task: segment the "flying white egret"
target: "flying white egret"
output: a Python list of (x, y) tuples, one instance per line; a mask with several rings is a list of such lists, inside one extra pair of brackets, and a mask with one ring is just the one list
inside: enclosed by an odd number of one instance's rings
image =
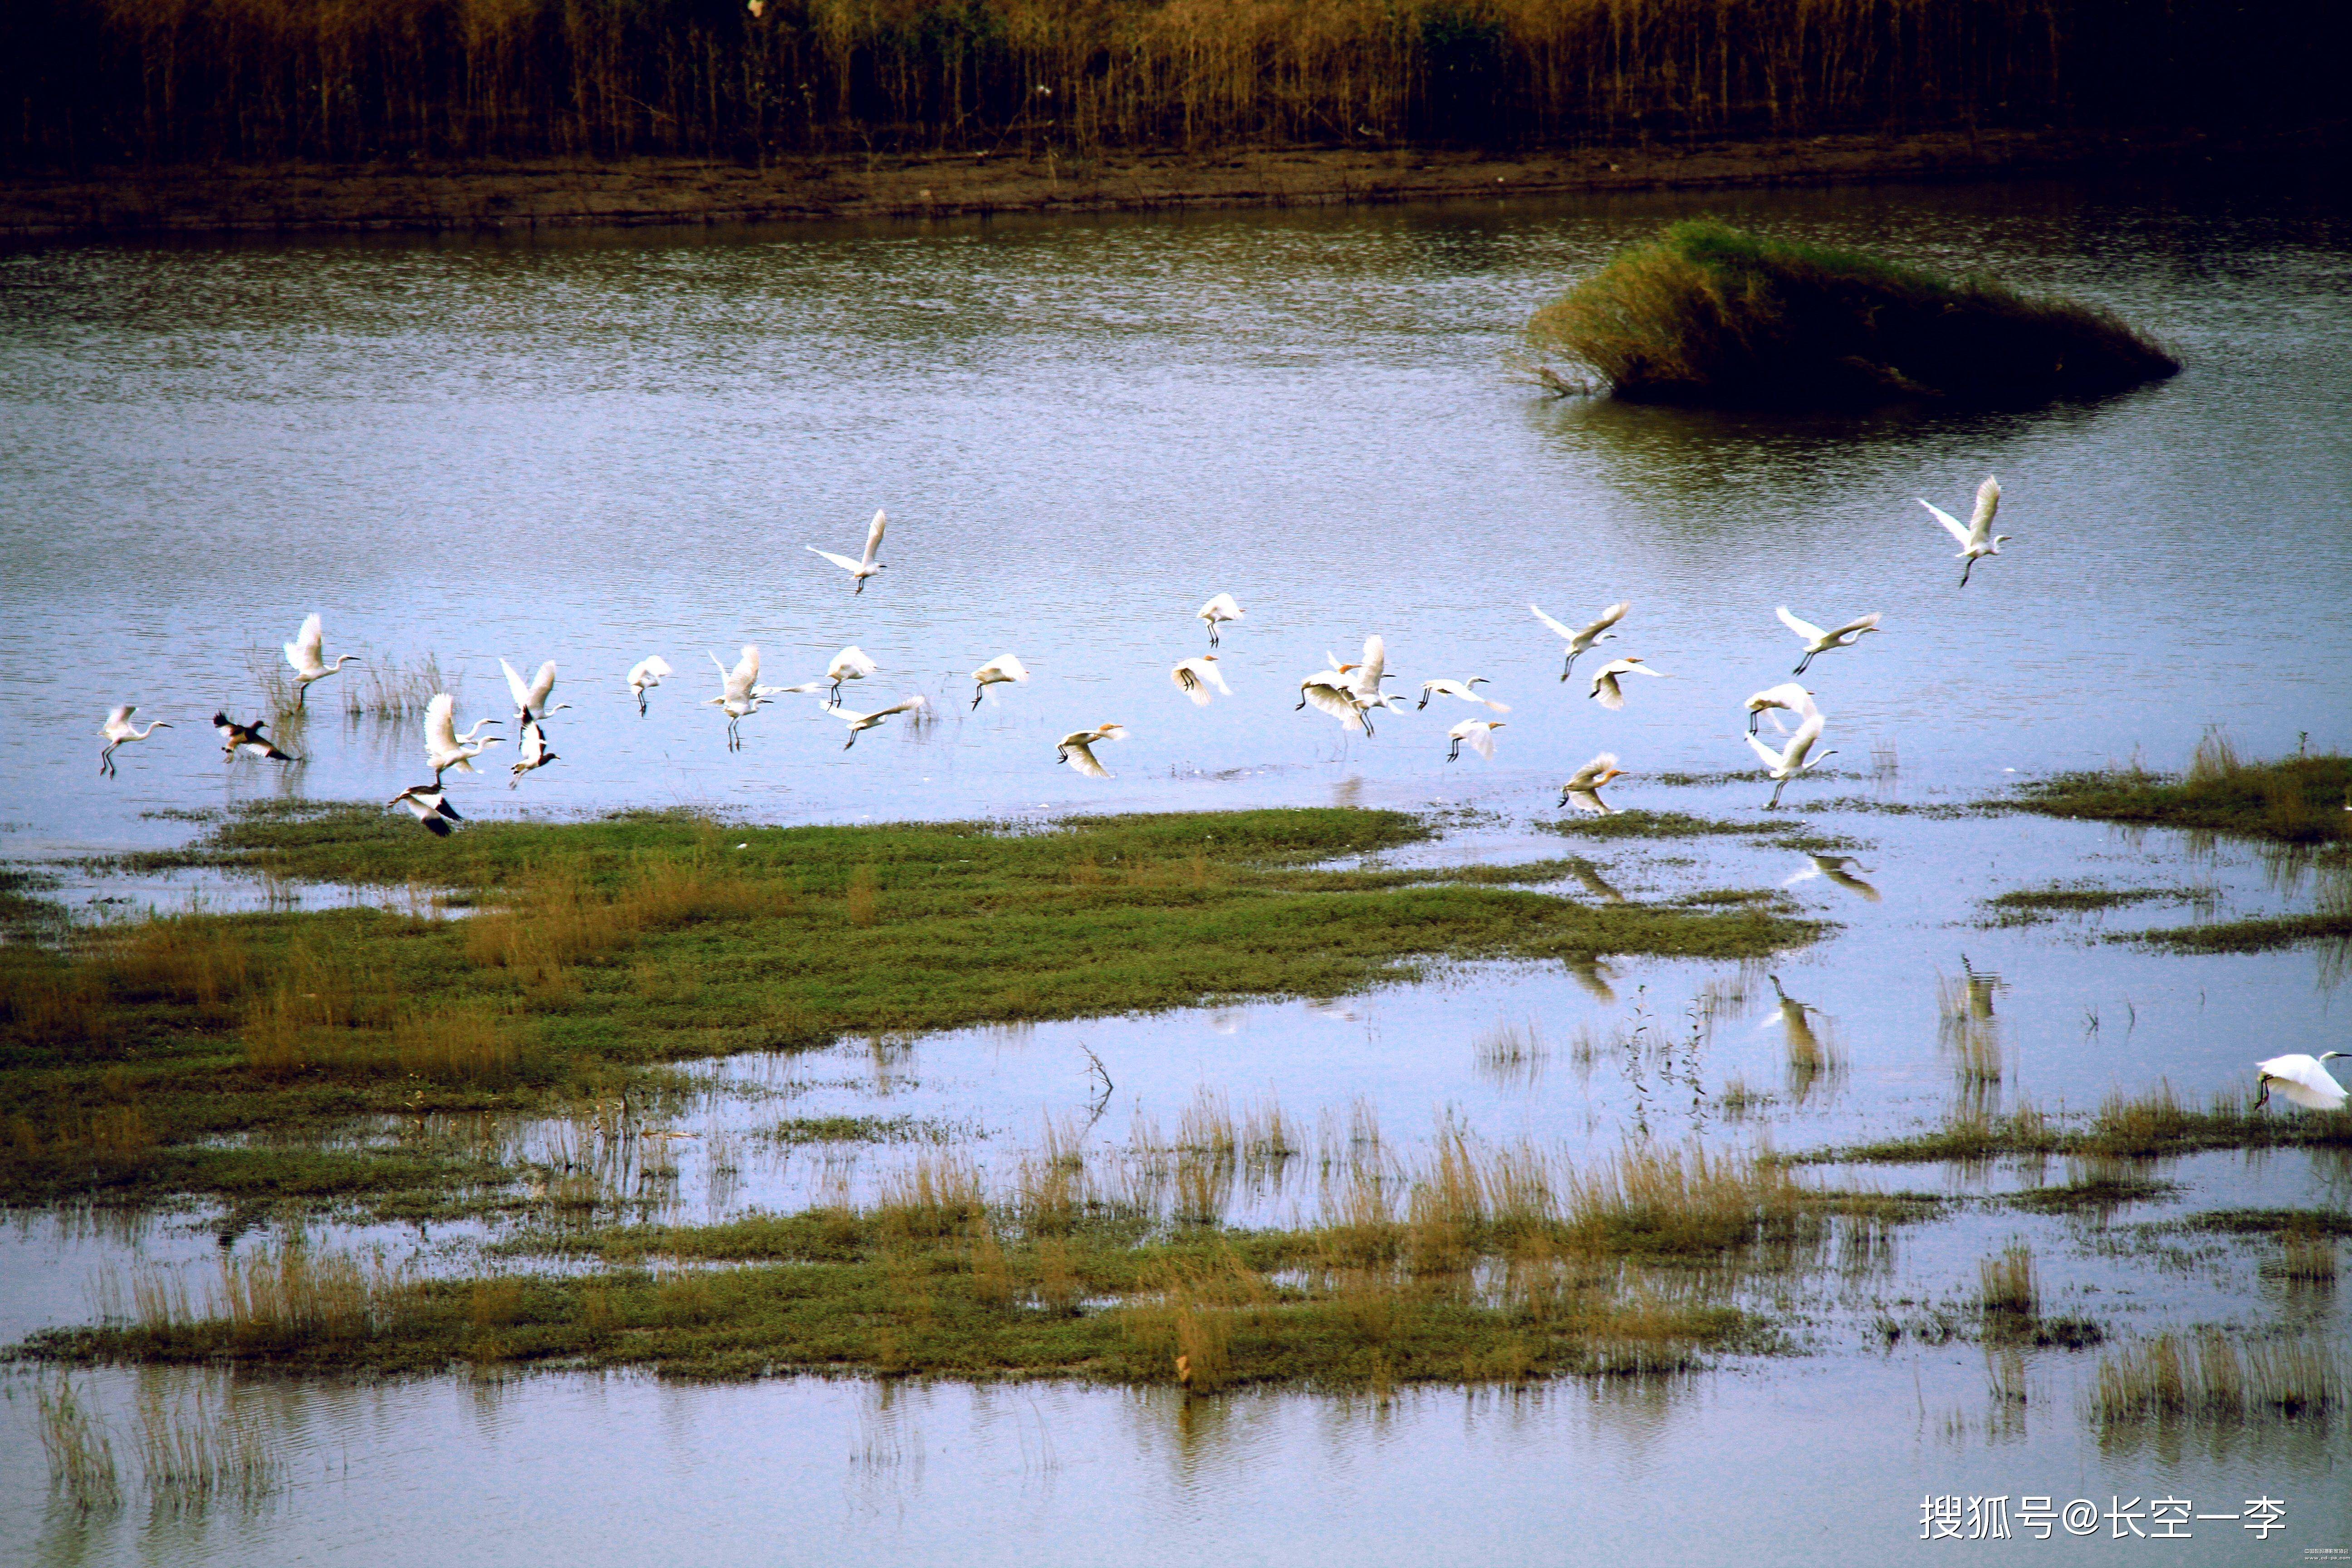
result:
[(1528, 606), (1535, 616), (1566, 643), (1565, 657), (1560, 680), (1565, 681), (1569, 677), (1575, 658), (1601, 640), (1612, 640), (1616, 635), (1610, 629), (1629, 612), (1630, 600), (1608, 605), (1594, 621), (1580, 628), (1571, 628), (1554, 619), (1531, 603)]
[(855, 744), (858, 735), (866, 731), (877, 727), (888, 717), (900, 713), (919, 710), (928, 705), (927, 699), (919, 695), (902, 700), (889, 707), (869, 712), (858, 712), (837, 706), (828, 706), (826, 710), (849, 723), (849, 739), (845, 744), (845, 751)]
[(386, 803), (387, 806), (403, 805), (416, 816), (422, 826), (437, 837), (448, 837), (451, 831), (450, 823), (463, 821), (462, 816), (447, 800), (438, 783), (410, 786)]
[(495, 718), (478, 719), (462, 737), (456, 732), (454, 719), (455, 698), (449, 692), (437, 693), (429, 702), (424, 721), (425, 750), (428, 765), (434, 769), (437, 788), (445, 773), (451, 768), (472, 773), (471, 760), (503, 739), (496, 736), (478, 741), (476, 737), (485, 726), (502, 722)]
[(1856, 858), (1849, 855), (1807, 853), (1809, 866), (1786, 879), (1781, 885), (1786, 889), (1806, 880), (1821, 878), (1871, 902), (1880, 902), (1882, 896), (1874, 886), (1853, 873), (1874, 873), (1874, 868), (1861, 865)]
[(1066, 763), (1076, 772), (1087, 777), (1107, 778), (1113, 777), (1093, 754), (1091, 746), (1104, 741), (1123, 741), (1129, 734), (1123, 726), (1116, 722), (1108, 722), (1088, 731), (1075, 731), (1064, 736), (1057, 744), (1057, 763)]
[(1367, 636), (1360, 663), (1351, 667), (1340, 667), (1346, 673), (1352, 698), (1368, 736), (1373, 733), (1369, 710), (1381, 707), (1402, 712), (1402, 700), (1381, 689), (1385, 679), (1385, 642), (1381, 635)]
[[(1752, 735), (1757, 733), (1759, 718), (1766, 710), (1781, 710), (1798, 713), (1801, 721), (1816, 714), (1819, 710), (1810, 691), (1792, 681), (1780, 684), (1757, 692), (1747, 700), (1748, 732)], [(1780, 727), (1776, 715), (1776, 730)]]
[(1300, 698), (1295, 711), (1310, 706), (1340, 722), (1344, 728), (1369, 733), (1370, 728), (1357, 701), (1355, 692), (1336, 671), (1328, 670), (1305, 678), (1299, 686)]
[(511, 766), (510, 788), (518, 787), (522, 774), (559, 759), (558, 754), (548, 749), (543, 726), (538, 719), (524, 721), (518, 746), (518, 759)]
[(1922, 498), (1916, 498), (1962, 547), (1956, 558), (1965, 561), (1959, 586), (1965, 588), (1977, 560), (2000, 553), (1999, 546), (2011, 536), (1990, 534), (1990, 528), (2002, 496), (1997, 477), (1989, 477), (1978, 488), (1970, 523), (1963, 526), (1957, 519)]
[(1442, 679), (1424, 681), (1421, 688), (1422, 694), (1415, 710), (1426, 708), (1433, 696), (1444, 695), (1482, 705), (1497, 713), (1511, 711), (1507, 705), (1476, 695), (1473, 689), (1477, 684), (1487, 683), (1486, 678), (1474, 676), (1464, 681)]
[(525, 723), (543, 719), (551, 712), (570, 708), (568, 703), (548, 707), (547, 702), (556, 680), (557, 666), (551, 659), (544, 663), (527, 685), (512, 664), (501, 657), (500, 663), (512, 697), (518, 708), (518, 721)]
[(862, 559), (854, 559), (810, 545), (807, 549), (851, 574), (856, 583), (855, 593), (862, 594), (865, 581), (883, 569), (885, 564), (875, 560), (884, 538), (887, 519), (885, 511), (877, 510), (870, 525)]
[(971, 707), (976, 710), (990, 684), (1026, 682), (1031, 675), (1018, 657), (1007, 652), (976, 668), (971, 674), (975, 686), (975, 694)]
[(1664, 678), (1664, 673), (1652, 669), (1637, 656), (1610, 661), (1593, 674), (1588, 696), (1612, 711), (1622, 710), (1624, 705), (1624, 696), (1618, 679), (1624, 675), (1637, 673), (1654, 678)]
[(1575, 803), (1579, 809), (1593, 815), (1610, 815), (1612, 810), (1598, 795), (1599, 790), (1622, 773), (1616, 754), (1603, 752), (1581, 766), (1564, 782), (1559, 805), (1564, 807)]
[(1219, 645), (1221, 624), (1244, 618), (1244, 612), (1229, 593), (1219, 593), (1205, 604), (1196, 615), (1208, 625), (1210, 646), (1213, 648)]
[(349, 654), (340, 655), (331, 668), (322, 659), (323, 629), (321, 616), (314, 613), (306, 617), (294, 641), (282, 645), (285, 659), (293, 669), (298, 709), (306, 705), (307, 689), (310, 685), (338, 672), (344, 663), (357, 661), (360, 656)]
[(1171, 672), (1171, 682), (1197, 706), (1207, 706), (1212, 700), (1211, 688), (1227, 696), (1234, 695), (1220, 671), (1218, 656), (1212, 654), (1185, 659), (1174, 666)]
[(119, 745), (146, 740), (156, 729), (173, 727), (167, 721), (152, 721), (144, 731), (137, 729), (131, 717), (136, 710), (135, 705), (124, 704), (111, 709), (101, 727), (101, 733), (108, 742), (101, 752), (101, 774), (110, 776), (118, 771), (112, 756)]
[(628, 672), (625, 682), (638, 702), (641, 717), (646, 713), (646, 690), (659, 685), (662, 679), (676, 673), (661, 656), (651, 656), (633, 666)]
[(1813, 657), (1834, 648), (1853, 646), (1863, 636), (1877, 629), (1883, 613), (1874, 612), (1846, 623), (1832, 630), (1824, 630), (1792, 615), (1785, 605), (1776, 609), (1777, 617), (1792, 632), (1806, 641), (1805, 654), (1792, 673), (1801, 677)]
[[(771, 700), (765, 695), (748, 692), (740, 695), (730, 690), (717, 698), (705, 700), (707, 704), (719, 706), (728, 718), (729, 750), (735, 751), (741, 750), (740, 721), (769, 704)], [(811, 683), (813, 688), (821, 687), (823, 682)]]
[(1835, 754), (1834, 748), (1811, 756), (1811, 749), (1821, 735), (1826, 721), (1817, 712), (1804, 721), (1778, 753), (1757, 734), (1745, 737), (1777, 784), (1767, 809), (1777, 807), (1786, 783)]
[(240, 724), (229, 720), (224, 712), (216, 711), (212, 721), (213, 726), (223, 738), (225, 760), (233, 761), (241, 750), (269, 760), (291, 763), (302, 760), (281, 751), (265, 735), (266, 721), (257, 720), (252, 724)]
[(722, 677), (722, 699), (747, 699), (752, 696), (761, 668), (761, 654), (757, 645), (742, 645), (737, 665), (731, 670), (713, 653), (706, 653)]
[(1494, 750), (1493, 731), (1506, 726), (1504, 721), (1473, 719), (1463, 721), (1450, 728), (1447, 732), (1451, 744), (1445, 761), (1457, 761), (1461, 746), (1466, 743), (1483, 758), (1492, 760)]
[(2343, 1051), (2329, 1050), (2315, 1058), (2306, 1054), (2286, 1055), (2257, 1062), (2260, 1093), (2255, 1106), (2266, 1104), (2273, 1083), (2286, 1099), (2299, 1106), (2313, 1110), (2329, 1110), (2344, 1109), (2348, 1099), (2345, 1089), (2322, 1064), (2332, 1058), (2352, 1055)]
[(877, 672), (879, 666), (858, 647), (853, 646), (843, 648), (827, 666), (826, 677), (833, 683), (828, 705), (837, 704), (840, 700), (840, 687), (844, 681), (862, 679)]

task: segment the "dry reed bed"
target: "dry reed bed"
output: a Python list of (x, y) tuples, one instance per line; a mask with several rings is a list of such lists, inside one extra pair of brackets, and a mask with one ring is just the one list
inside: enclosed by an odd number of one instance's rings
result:
[(667, 151), (743, 157), (801, 149), (1195, 147), (1226, 142), (1550, 142), (1575, 135), (1807, 132), (1845, 126), (2144, 121), (2148, 101), (2172, 105), (2177, 120), (2289, 120), (2322, 103), (2321, 47), (2280, 52), (2268, 40), (2332, 37), (2333, 15), (2306, 0), (2252, 30), (2218, 5), (2177, 5), (2154, 13), (2122, 0), (1970, 0), (1928, 7), (1780, 0), (1129, 0), (1091, 5), (1008, 0), (869, 6), (841, 0), (764, 0), (758, 12), (665, 0), (410, 0), (331, 8), (171, 0), (131, 9), (96, 0), (23, 0), (7, 9), (0, 86), (21, 110), (0, 121), (0, 157), (20, 164), (188, 159), (361, 161), (404, 154), (601, 156)]

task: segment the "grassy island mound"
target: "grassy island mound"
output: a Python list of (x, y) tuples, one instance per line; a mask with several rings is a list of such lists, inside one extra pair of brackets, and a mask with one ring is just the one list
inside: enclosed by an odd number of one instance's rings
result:
[(1765, 237), (1706, 220), (1670, 226), (1658, 239), (1622, 253), (1599, 272), (1536, 313), (1528, 331), (1538, 350), (1568, 354), (1600, 374), (1617, 397), (1630, 401), (1728, 405), (1848, 405), (1923, 398), (2010, 404), (2108, 393), (2175, 374), (2179, 363), (2159, 346), (2105, 309), (2063, 299), (2029, 297), (1980, 276), (1955, 279), (1874, 258)]

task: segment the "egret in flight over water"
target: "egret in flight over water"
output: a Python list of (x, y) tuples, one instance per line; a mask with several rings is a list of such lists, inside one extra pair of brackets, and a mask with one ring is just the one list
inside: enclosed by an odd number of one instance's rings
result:
[(2333, 1049), (2315, 1058), (2306, 1054), (2286, 1055), (2257, 1062), (2260, 1093), (2255, 1106), (2266, 1104), (2273, 1084), (2287, 1100), (2305, 1109), (2326, 1110), (2342, 1110), (2347, 1104), (2347, 1092), (2324, 1066), (2325, 1061), (2352, 1054)]
[(1563, 784), (1559, 806), (1565, 807), (1572, 804), (1588, 814), (1603, 816), (1612, 814), (1613, 809), (1600, 797), (1599, 790), (1622, 773), (1616, 753), (1600, 753), (1575, 772)]
[(840, 687), (845, 681), (862, 679), (877, 672), (878, 665), (858, 647), (853, 646), (843, 648), (827, 667), (826, 675), (832, 685), (828, 706), (837, 705), (840, 700)]
[(902, 700), (889, 707), (869, 712), (858, 712), (838, 706), (829, 706), (826, 710), (849, 723), (849, 737), (843, 749), (853, 747), (860, 733), (877, 727), (889, 717), (897, 714), (919, 710), (928, 705), (925, 698), (919, 695)]
[(1426, 708), (1433, 696), (1448, 696), (1482, 705), (1497, 713), (1511, 711), (1507, 705), (1476, 695), (1473, 689), (1477, 684), (1487, 683), (1486, 678), (1474, 676), (1464, 681), (1443, 679), (1423, 681), (1421, 689), (1422, 694), (1415, 710)]
[(1076, 772), (1088, 777), (1108, 778), (1112, 776), (1093, 754), (1091, 746), (1105, 741), (1124, 741), (1128, 734), (1123, 726), (1116, 722), (1108, 722), (1091, 730), (1072, 732), (1064, 736), (1057, 744), (1057, 763), (1066, 763)]
[(1988, 477), (1978, 489), (1970, 522), (1964, 526), (1954, 517), (1922, 498), (1916, 498), (1962, 547), (1956, 558), (1965, 561), (1959, 586), (1965, 588), (1975, 563), (1983, 557), (2000, 554), (1999, 546), (2011, 536), (1990, 534), (1991, 525), (2002, 496), (1997, 477)]
[(1654, 678), (1665, 678), (1663, 673), (1652, 669), (1637, 656), (1609, 661), (1592, 676), (1588, 698), (1599, 700), (1604, 708), (1613, 711), (1624, 708), (1624, 697), (1619, 681), (1622, 676), (1637, 673)]
[[(1751, 735), (1758, 733), (1758, 719), (1766, 710), (1780, 710), (1798, 713), (1801, 722), (1819, 711), (1810, 690), (1791, 681), (1760, 690), (1747, 700), (1748, 732)], [(1776, 729), (1780, 727), (1776, 715)]]
[(436, 788), (446, 772), (452, 768), (472, 773), (471, 760), (501, 741), (501, 737), (475, 738), (485, 726), (502, 722), (495, 718), (478, 719), (461, 738), (456, 731), (454, 718), (455, 698), (446, 691), (436, 694), (428, 704), (424, 722), (425, 748), (427, 762), (435, 773)]
[(1221, 624), (1244, 618), (1244, 613), (1230, 593), (1219, 593), (1205, 604), (1196, 615), (1208, 625), (1210, 646), (1213, 648), (1220, 645)]
[(625, 679), (628, 688), (637, 701), (642, 718), (646, 712), (646, 690), (659, 686), (661, 679), (676, 673), (666, 660), (657, 656), (650, 656), (631, 668)]
[(862, 594), (865, 581), (883, 569), (885, 564), (876, 559), (883, 540), (887, 525), (887, 512), (877, 510), (870, 525), (862, 558), (855, 559), (810, 545), (807, 549), (851, 574), (856, 584), (854, 592)]
[(1601, 640), (1612, 640), (1616, 634), (1610, 630), (1630, 610), (1630, 600), (1608, 605), (1595, 620), (1581, 628), (1571, 628), (1554, 619), (1531, 603), (1528, 606), (1535, 616), (1566, 643), (1565, 656), (1560, 680), (1565, 681), (1569, 677), (1575, 658)]
[(531, 681), (526, 684), (513, 665), (501, 657), (500, 664), (518, 710), (518, 721), (526, 724), (545, 718), (550, 712), (570, 708), (570, 703), (559, 704), (552, 710), (546, 705), (557, 678), (557, 665), (551, 660), (543, 663)]
[(282, 646), (285, 659), (293, 669), (298, 708), (305, 707), (308, 686), (340, 671), (344, 663), (357, 661), (360, 656), (349, 654), (340, 655), (331, 668), (322, 659), (323, 627), (321, 616), (314, 612), (303, 622), (295, 640)]
[(1792, 673), (1801, 677), (1813, 657), (1834, 648), (1853, 646), (1863, 636), (1877, 629), (1883, 613), (1874, 612), (1851, 621), (1832, 630), (1826, 630), (1796, 617), (1785, 605), (1776, 609), (1777, 617), (1792, 632), (1806, 641), (1805, 654)]
[(1185, 659), (1174, 666), (1171, 672), (1171, 682), (1197, 706), (1207, 706), (1212, 700), (1211, 688), (1227, 696), (1234, 695), (1220, 671), (1218, 656), (1212, 654)]
[(1449, 762), (1458, 760), (1461, 746), (1466, 743), (1483, 758), (1492, 761), (1494, 753), (1493, 731), (1505, 726), (1505, 721), (1471, 719), (1463, 721), (1451, 727), (1447, 732), (1451, 744), (1445, 760)]
[(1811, 756), (1811, 749), (1818, 741), (1826, 722), (1818, 712), (1806, 719), (1778, 753), (1759, 736), (1751, 734), (1745, 737), (1777, 784), (1767, 808), (1777, 808), (1787, 782), (1817, 766), (1836, 752), (1832, 749)]
[(1026, 682), (1029, 679), (1029, 672), (1020, 659), (1013, 654), (1007, 653), (997, 657), (971, 672), (975, 686), (975, 694), (971, 707), (976, 710), (989, 686), (995, 684)]
[(101, 752), (101, 774), (110, 776), (118, 771), (112, 755), (120, 745), (146, 740), (156, 729), (173, 727), (167, 721), (152, 721), (144, 731), (137, 729), (131, 717), (137, 710), (134, 704), (123, 704), (111, 709), (101, 727), (101, 733), (108, 742)]

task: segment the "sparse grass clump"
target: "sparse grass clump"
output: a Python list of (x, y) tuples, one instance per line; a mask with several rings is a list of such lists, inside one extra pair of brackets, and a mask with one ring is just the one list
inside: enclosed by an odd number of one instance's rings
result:
[(1710, 221), (1685, 221), (1624, 254), (1534, 315), (1528, 331), (1536, 347), (1563, 352), (1600, 373), (1619, 397), (1631, 401), (1718, 405), (1838, 405), (1925, 398), (1994, 402), (2105, 394), (2175, 373), (2179, 362), (2108, 310), (2068, 300), (2028, 297), (1985, 277), (1953, 279), (1879, 258), (1759, 236)]
[(2103, 1430), (2146, 1425), (2183, 1425), (2227, 1427), (2263, 1421), (2330, 1418), (2343, 1414), (2347, 1394), (2346, 1373), (2340, 1354), (2330, 1346), (2305, 1342), (2248, 1345), (2242, 1351), (2220, 1332), (2209, 1331), (2195, 1336), (2166, 1333), (2102, 1356), (2090, 1406), (2092, 1420)]
[(115, 1504), (121, 1497), (120, 1477), (110, 1441), (100, 1421), (69, 1379), (60, 1378), (54, 1386), (45, 1384), (37, 1389), (38, 1427), (54, 1489), (79, 1511)]

